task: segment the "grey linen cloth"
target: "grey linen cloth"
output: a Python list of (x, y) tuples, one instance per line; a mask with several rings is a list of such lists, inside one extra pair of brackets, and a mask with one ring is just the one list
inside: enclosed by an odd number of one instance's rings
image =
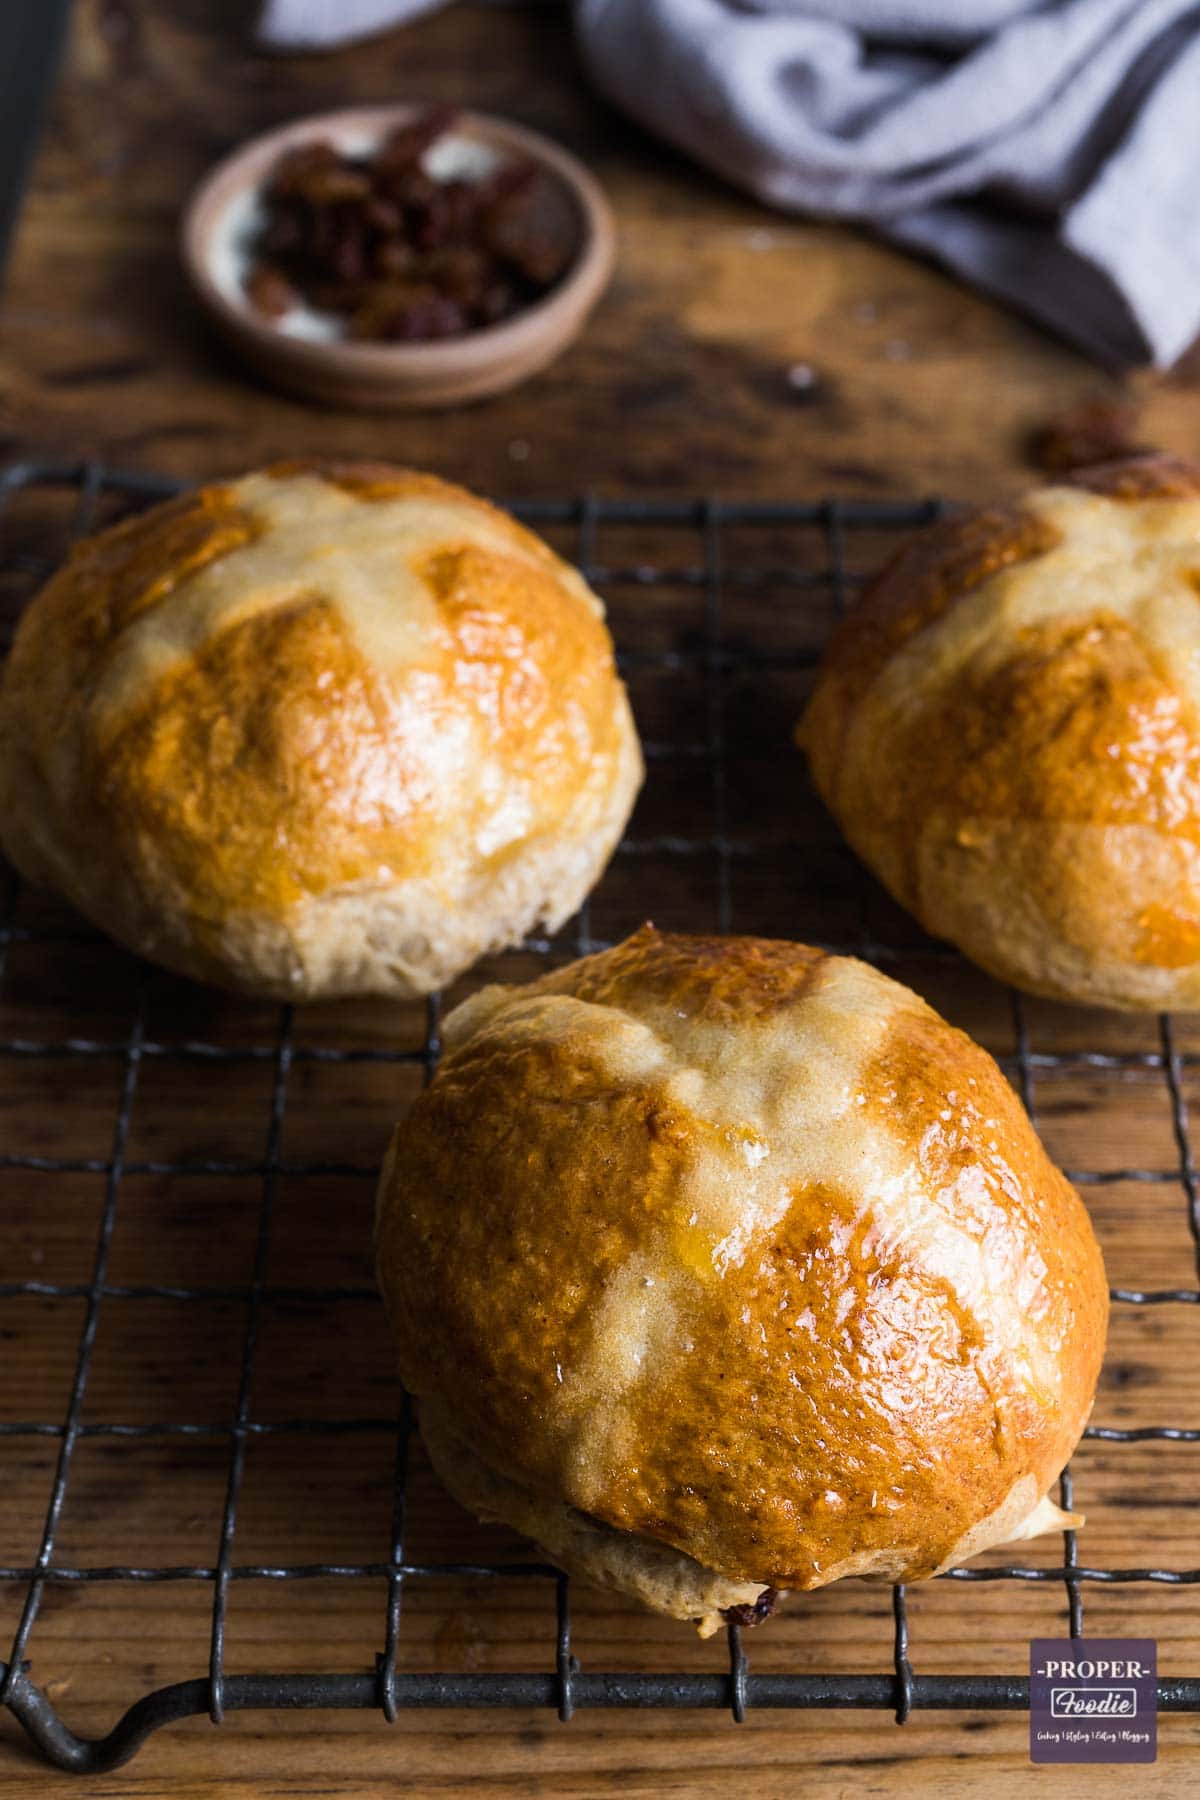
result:
[(445, 0), (264, 0), (258, 26), (258, 38), (270, 48), (292, 50), (324, 50), (367, 36), (439, 8)]
[(257, 34), (260, 42), (272, 49), (299, 51), (330, 49), (380, 32), (442, 8), (448, 0), (261, 0)]
[[(892, 239), (942, 260), (969, 280), (1026, 310), (1109, 364), (1172, 363), (1200, 333), (1200, 5), (1182, 0), (575, 0), (576, 27), (583, 58), (600, 89), (644, 124), (728, 179), (779, 208), (867, 222)], [(320, 0), (269, 0), (263, 31), (279, 43), (285, 22), (327, 11)], [(429, 8), (413, 0), (336, 0), (342, 32), (353, 4), (397, 20)]]

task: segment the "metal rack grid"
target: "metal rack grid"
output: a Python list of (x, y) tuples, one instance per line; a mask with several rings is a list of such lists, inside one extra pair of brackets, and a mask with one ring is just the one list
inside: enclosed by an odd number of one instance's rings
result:
[[(0, 1302), (38, 1296), (86, 1303), (65, 1417), (0, 1422), (0, 1441), (35, 1436), (58, 1441), (57, 1462), (37, 1555), (30, 1566), (0, 1566), (0, 1582), (22, 1584), (23, 1606), (7, 1664), (0, 1662), (0, 1698), (48, 1759), (65, 1769), (92, 1774), (126, 1762), (153, 1731), (188, 1716), (270, 1708), (377, 1708), (389, 1722), (406, 1708), (551, 1707), (566, 1721), (578, 1707), (728, 1708), (739, 1722), (751, 1708), (890, 1708), (900, 1723), (918, 1708), (1025, 1710), (1029, 1683), (1019, 1676), (923, 1675), (911, 1667), (905, 1588), (896, 1586), (887, 1672), (849, 1675), (752, 1672), (738, 1626), (728, 1627), (728, 1666), (716, 1673), (608, 1673), (583, 1670), (572, 1652), (570, 1580), (544, 1563), (416, 1563), (405, 1557), (408, 1452), (415, 1422), (406, 1399), (397, 1418), (254, 1420), (250, 1406), (263, 1296), (318, 1302), (372, 1297), (363, 1287), (267, 1288), (267, 1258), (279, 1181), (295, 1174), (369, 1180), (375, 1170), (353, 1163), (286, 1161), (281, 1150), (290, 1074), (302, 1061), (413, 1063), (430, 1079), (439, 1058), (439, 998), (428, 1001), (423, 1046), (408, 1051), (298, 1044), (291, 1007), (281, 1007), (272, 1044), (156, 1042), (147, 1030), (144, 971), (138, 971), (129, 1032), (114, 1042), (68, 1036), (52, 1044), (18, 1038), (0, 1043), (0, 1060), (46, 1057), (118, 1059), (122, 1073), (109, 1153), (95, 1159), (0, 1153), (0, 1170), (103, 1176), (104, 1199), (89, 1281), (0, 1281)], [(727, 637), (722, 596), (757, 585), (826, 592), (839, 610), (859, 576), (847, 567), (847, 545), (857, 531), (910, 529), (936, 517), (939, 506), (827, 501), (814, 505), (614, 502), (586, 498), (519, 505), (513, 510), (531, 525), (574, 530), (576, 560), (594, 583), (695, 589), (702, 600), (703, 633), (684, 648), (631, 651), (622, 662), (698, 672), (705, 694), (703, 741), (685, 746), (647, 743), (650, 768), (669, 755), (692, 755), (705, 766), (713, 830), (704, 839), (668, 836), (624, 845), (626, 853), (714, 858), (718, 928), (734, 930), (733, 861), (754, 852), (730, 831), (725, 749), (727, 677), (755, 653)], [(208, 1583), (212, 1592), (209, 1670), (136, 1699), (107, 1735), (92, 1741), (75, 1736), (28, 1672), (27, 1658), (48, 1585), (174, 1582)], [(216, 1433), (228, 1440), (228, 1466), (214, 1562), (203, 1566), (62, 1566), (53, 1558), (76, 1447), (89, 1437), (178, 1439)], [(247, 1444), (270, 1433), (394, 1433), (396, 1450), (390, 1539), (376, 1562), (251, 1565), (234, 1561)], [(111, 1298), (154, 1298), (181, 1306), (216, 1295), (245, 1306), (235, 1414), (217, 1427), (175, 1419), (144, 1423), (85, 1421), (84, 1406), (101, 1311)], [(140, 1174), (255, 1177), (261, 1188), (251, 1280), (235, 1286), (118, 1285), (109, 1280), (109, 1258), (124, 1178)], [(387, 1595), (374, 1662), (360, 1673), (232, 1675), (224, 1669), (230, 1584), (249, 1579), (277, 1581), (382, 1577)], [(554, 1585), (557, 1630), (546, 1668), (528, 1673), (405, 1673), (395, 1667), (405, 1587), (449, 1574), (487, 1581), (530, 1576)], [(231, 1067), (255, 1062), (271, 1070), (270, 1100), (260, 1159), (187, 1162), (135, 1160), (128, 1155), (131, 1112), (141, 1075), (158, 1058)], [(1200, 1179), (1191, 1154), (1182, 1070), (1200, 1059), (1179, 1050), (1169, 1017), (1160, 1019), (1156, 1051), (1036, 1053), (1021, 998), (1012, 995), (1015, 1055), (1001, 1058), (1034, 1116), (1037, 1075), (1066, 1067), (1162, 1071), (1179, 1162), (1173, 1169), (1068, 1170), (1081, 1187), (1117, 1181), (1179, 1186), (1200, 1260)], [(116, 473), (92, 464), (24, 464), (0, 472), (0, 511), (20, 492), (69, 491), (74, 497), (69, 536), (88, 530), (105, 500), (132, 508), (175, 493), (179, 484), (157, 477)], [(1071, 1635), (1083, 1633), (1083, 1593), (1089, 1584), (1200, 1583), (1200, 1568), (1092, 1567), (1080, 1562), (1074, 1532), (1065, 1531), (1061, 1565), (958, 1568), (942, 1579), (963, 1583), (1010, 1581), (1062, 1584)], [(727, 529), (815, 528), (824, 540), (823, 567), (752, 571), (723, 566)], [(607, 524), (651, 526), (699, 545), (699, 560), (676, 566), (603, 567), (597, 560), (597, 530)], [(1200, 1442), (1200, 1429), (1090, 1427), (1087, 1435), (1111, 1443)], [(1196, 1306), (1200, 1284), (1170, 1289), (1113, 1289), (1114, 1302), (1128, 1307)], [(0, 910), (0, 980), (10, 947), (38, 936), (38, 928), (16, 924), (17, 884), (10, 878)], [(557, 941), (533, 940), (528, 951), (599, 949), (586, 909)], [(0, 572), (31, 591), (52, 565), (38, 555), (0, 555)], [(1160, 1708), (1200, 1711), (1200, 1677), (1160, 1682)], [(835, 947), (885, 962), (897, 954), (863, 927)], [(762, 666), (803, 668), (813, 655), (760, 655)], [(1071, 1507), (1070, 1471), (1062, 1477), (1062, 1505)]]

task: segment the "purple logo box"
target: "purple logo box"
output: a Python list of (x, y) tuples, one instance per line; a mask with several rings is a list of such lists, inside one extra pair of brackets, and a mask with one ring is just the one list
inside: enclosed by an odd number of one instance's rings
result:
[(1033, 1639), (1030, 1650), (1030, 1753), (1033, 1763), (1153, 1763), (1156, 1758), (1157, 1695), (1156, 1641), (1133, 1639)]

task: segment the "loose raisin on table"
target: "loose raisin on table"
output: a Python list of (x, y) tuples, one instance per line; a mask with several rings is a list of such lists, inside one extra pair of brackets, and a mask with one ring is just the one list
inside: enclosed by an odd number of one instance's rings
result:
[(1139, 441), (1139, 419), (1137, 407), (1129, 401), (1093, 396), (1074, 405), (1049, 421), (1033, 434), (1031, 459), (1041, 468), (1051, 473), (1063, 473), (1128, 456), (1146, 448)]

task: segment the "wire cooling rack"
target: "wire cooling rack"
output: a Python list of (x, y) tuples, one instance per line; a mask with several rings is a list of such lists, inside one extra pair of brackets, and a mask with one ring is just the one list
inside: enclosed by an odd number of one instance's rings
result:
[[(291, 1007), (210, 1041), (157, 1033), (145, 997), (154, 973), (129, 960), (123, 1031), (110, 1035), (17, 1035), (0, 1040), (0, 1064), (10, 1070), (117, 1068), (117, 1101), (104, 1154), (71, 1157), (37, 1145), (0, 1145), (0, 1170), (39, 1184), (95, 1176), (104, 1190), (87, 1277), (0, 1280), (0, 1311), (18, 1301), (77, 1302), (82, 1313), (65, 1406), (54, 1417), (0, 1419), (0, 1453), (29, 1438), (57, 1446), (35, 1556), (21, 1564), (0, 1541), (0, 1584), (19, 1597), (9, 1662), (0, 1664), (0, 1698), (47, 1758), (64, 1769), (94, 1773), (127, 1761), (152, 1731), (188, 1716), (274, 1708), (376, 1709), (390, 1722), (405, 1708), (548, 1707), (566, 1721), (578, 1707), (727, 1708), (738, 1721), (752, 1708), (889, 1708), (901, 1723), (916, 1709), (1026, 1709), (1029, 1683), (1020, 1675), (924, 1674), (912, 1665), (907, 1592), (894, 1588), (891, 1632), (872, 1673), (752, 1672), (739, 1627), (729, 1626), (723, 1663), (709, 1672), (608, 1672), (581, 1667), (572, 1649), (571, 1582), (541, 1562), (415, 1560), (408, 1548), (409, 1470), (415, 1423), (407, 1400), (396, 1415), (259, 1418), (252, 1403), (268, 1306), (376, 1305), (370, 1282), (284, 1286), (270, 1277), (271, 1242), (281, 1231), (280, 1184), (315, 1179), (351, 1186), (374, 1178), (372, 1163), (285, 1156), (289, 1092), (305, 1064), (431, 1077), (438, 1061), (440, 997), (430, 999), (412, 1045), (307, 1040)], [(595, 950), (650, 910), (663, 923), (781, 931), (763, 896), (786, 884), (787, 820), (755, 825), (752, 801), (731, 782), (731, 697), (735, 681), (804, 680), (830, 622), (877, 558), (884, 539), (936, 517), (937, 503), (748, 504), (605, 501), (588, 498), (518, 505), (517, 514), (555, 539), (609, 598), (616, 639), (646, 740), (650, 796), (660, 792), (667, 830), (631, 834), (613, 865), (632, 882), (631, 914), (609, 934), (597, 923), (598, 897), (559, 938), (526, 944), (524, 960)], [(207, 1669), (134, 1698), (105, 1737), (76, 1736), (51, 1700), (53, 1668), (30, 1672), (48, 1595), (81, 1587), (112, 1592), (157, 1583), (201, 1584), (210, 1594)], [(392, 1442), (391, 1527), (375, 1561), (245, 1562), (238, 1559), (248, 1449), (278, 1437), (335, 1445), (359, 1433)], [(213, 1555), (202, 1563), (88, 1564), (58, 1554), (78, 1457), (94, 1439), (122, 1457), (147, 1444), (225, 1443), (224, 1494), (207, 1523)], [(155, 1302), (176, 1316), (215, 1298), (241, 1311), (232, 1415), (221, 1419), (92, 1417), (87, 1402), (106, 1316), (122, 1303)], [(232, 1182), (258, 1185), (248, 1280), (232, 1284), (114, 1281), (111, 1263), (120, 1208), (132, 1182), (145, 1177), (186, 1180), (213, 1195)], [(382, 1592), (375, 1644), (364, 1644), (357, 1672), (230, 1673), (225, 1665), (231, 1590), (239, 1582), (327, 1583), (373, 1579)], [(73, 538), (104, 519), (176, 492), (173, 481), (78, 465), (20, 464), (0, 473), (0, 585), (9, 621)], [(401, 1667), (405, 1597), (448, 1576), (483, 1584), (532, 1579), (553, 1595), (553, 1634), (526, 1672)], [(1176, 1158), (1173, 1167), (1070, 1169), (1076, 1184), (1180, 1192), (1193, 1247), (1200, 1246), (1200, 1199), (1186, 1107), (1187, 1072), (1200, 1056), (1179, 1043), (1169, 1017), (1138, 1047), (1034, 1050), (1025, 1001), (1011, 995), (1011, 1054), (1000, 1056), (1035, 1119), (1038, 1081), (1063, 1070), (1162, 1076)], [(257, 1072), (265, 1101), (258, 1155), (135, 1156), (130, 1122), (149, 1073), (164, 1065), (224, 1073), (231, 1097)], [(904, 924), (832, 838), (810, 881), (826, 931), (793, 931), (886, 964), (904, 959), (891, 937)], [(1081, 1635), (1089, 1586), (1198, 1583), (1200, 1567), (1090, 1566), (1067, 1530), (1058, 1559), (955, 1569), (944, 1581), (1051, 1584), (1061, 1589), (1069, 1632)], [(18, 952), (44, 951), (53, 970), (60, 948), (92, 936), (67, 914), (24, 912), (17, 882), (9, 879), (0, 920), (0, 967)], [(1194, 1321), (1200, 1285), (1114, 1288), (1116, 1308), (1162, 1308), (1169, 1317)], [(1115, 1445), (1200, 1442), (1200, 1429), (1091, 1426), (1087, 1437)], [(1200, 1711), (1200, 1678), (1162, 1681), (1161, 1708)], [(658, 682), (687, 687), (666, 737), (656, 738)], [(601, 539), (614, 528), (656, 552), (605, 564)], [(70, 996), (53, 997), (35, 1015), (54, 1024), (71, 1020)], [(783, 608), (805, 626), (781, 642), (776, 626)], [(924, 939), (922, 957), (955, 960)], [(1062, 1476), (1062, 1503), (1072, 1506), (1071, 1473)], [(699, 804), (706, 829), (684, 829)], [(679, 880), (683, 919), (669, 918)]]

